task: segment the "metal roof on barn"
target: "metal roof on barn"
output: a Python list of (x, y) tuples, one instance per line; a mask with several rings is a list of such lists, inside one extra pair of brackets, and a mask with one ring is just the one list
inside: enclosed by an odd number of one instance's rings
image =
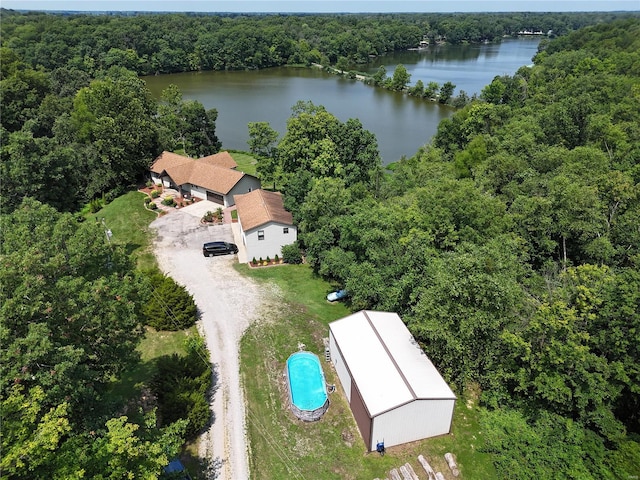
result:
[(455, 395), (436, 368), (417, 343), (399, 316), (391, 312), (361, 311), (331, 323), (329, 326), (344, 360), (368, 410), (370, 418), (418, 399), (456, 399)]

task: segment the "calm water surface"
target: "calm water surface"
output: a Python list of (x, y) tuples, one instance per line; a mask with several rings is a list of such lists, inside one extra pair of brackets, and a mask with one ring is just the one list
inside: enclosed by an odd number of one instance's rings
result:
[[(291, 107), (299, 100), (310, 101), (325, 108), (343, 122), (351, 118), (358, 118), (365, 128), (375, 134), (382, 159), (384, 164), (412, 155), (436, 133), (438, 122), (454, 114), (452, 108), (366, 85), (358, 81), (345, 79), (314, 69), (280, 67), (258, 71), (186, 73), (145, 77), (148, 86), (154, 96), (159, 98), (161, 91), (170, 84), (176, 84), (183, 93), (183, 98), (198, 100), (208, 109), (216, 108), (219, 114), (216, 124), (217, 135), (226, 149), (248, 150), (248, 122), (266, 121), (282, 135), (286, 132), (286, 121), (291, 115)], [(537, 52), (538, 39), (505, 40), (499, 44), (432, 47), (426, 50), (403, 52), (379, 58), (365, 70), (374, 73), (383, 64), (391, 77), (396, 65), (402, 63), (411, 75), (411, 86), (420, 78), (425, 84), (433, 80), (441, 85), (447, 80), (456, 84), (455, 96), (463, 89), (469, 95), (477, 93), (497, 75), (514, 74), (521, 66), (530, 64), (532, 56)]]

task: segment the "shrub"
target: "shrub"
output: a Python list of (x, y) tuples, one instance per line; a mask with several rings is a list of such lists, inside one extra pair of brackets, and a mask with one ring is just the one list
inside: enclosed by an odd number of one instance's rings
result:
[(274, 258), (274, 261), (277, 263), (279, 263), (279, 257), (277, 253)]
[(266, 262), (269, 263), (271, 262), (269, 261), (271, 261), (269, 256), (266, 257)]
[(164, 424), (167, 425), (181, 419), (187, 419), (188, 423), (186, 435), (189, 439), (194, 438), (209, 424), (211, 417), (209, 406), (209, 396), (211, 392), (212, 382), (211, 367), (208, 361), (209, 354), (202, 338), (196, 332), (196, 337), (188, 340), (186, 357), (175, 354), (161, 357), (157, 360), (157, 373), (152, 377), (151, 386), (159, 402), (159, 412)]
[(135, 186), (123, 184), (115, 187), (104, 194), (102, 200), (105, 205), (112, 202), (117, 198), (123, 195)]
[(297, 242), (294, 242), (293, 244), (282, 246), (282, 253), (284, 262), (290, 264), (298, 264), (302, 263), (302, 256), (299, 248)]
[(148, 301), (144, 304), (142, 311), (146, 318), (146, 323), (158, 330), (164, 330), (177, 331), (194, 325), (198, 317), (197, 307), (192, 296), (183, 286), (176, 283), (173, 279), (158, 272), (154, 272), (149, 277), (150, 285), (151, 289)]
[(160, 192), (159, 191), (154, 189), (150, 193), (151, 197), (154, 198), (154, 199), (159, 197), (160, 196)]
[(214, 218), (214, 213), (211, 211), (207, 211), (205, 215), (203, 217), (203, 221), (208, 222), (213, 222)]
[(146, 198), (145, 196), (144, 203), (147, 204), (151, 203), (152, 199), (148, 196)]
[(159, 207), (154, 203), (149, 203), (151, 204), (148, 204), (149, 209), (154, 210), (155, 210)]
[(91, 213), (95, 213), (102, 209), (104, 205), (104, 203), (101, 199), (97, 198), (96, 199), (92, 199), (89, 203), (89, 212)]
[(154, 185), (152, 181), (151, 180), (147, 180), (145, 184), (147, 188), (151, 188)]
[(175, 202), (173, 197), (169, 196), (167, 197), (166, 197), (162, 200), (162, 204), (167, 206), (171, 206), (175, 205)]
[(257, 264), (257, 261), (255, 257), (254, 256), (251, 262), (253, 265)]

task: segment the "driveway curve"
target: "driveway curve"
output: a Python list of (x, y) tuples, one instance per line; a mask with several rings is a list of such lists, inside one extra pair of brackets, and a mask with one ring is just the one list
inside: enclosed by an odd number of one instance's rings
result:
[(249, 480), (249, 472), (245, 423), (245, 405), (239, 370), (239, 342), (244, 331), (257, 316), (262, 300), (263, 293), (256, 283), (238, 273), (232, 266), (237, 261), (236, 256), (203, 257), (202, 243), (219, 240), (233, 242), (232, 225), (207, 226), (200, 223), (204, 206), (199, 203), (176, 210), (153, 221), (150, 226), (155, 232), (154, 250), (160, 269), (183, 286), (192, 294), (201, 314), (199, 326), (206, 340), (214, 370), (213, 422), (211, 428), (201, 438), (199, 455), (216, 466), (216, 480)]

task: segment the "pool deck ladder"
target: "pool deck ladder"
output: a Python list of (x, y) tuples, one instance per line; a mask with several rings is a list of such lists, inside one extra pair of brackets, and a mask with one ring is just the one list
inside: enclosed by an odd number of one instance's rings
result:
[(323, 338), (324, 349), (325, 355), (325, 359), (328, 363), (331, 359), (331, 357), (329, 345), (329, 339), (327, 338)]

